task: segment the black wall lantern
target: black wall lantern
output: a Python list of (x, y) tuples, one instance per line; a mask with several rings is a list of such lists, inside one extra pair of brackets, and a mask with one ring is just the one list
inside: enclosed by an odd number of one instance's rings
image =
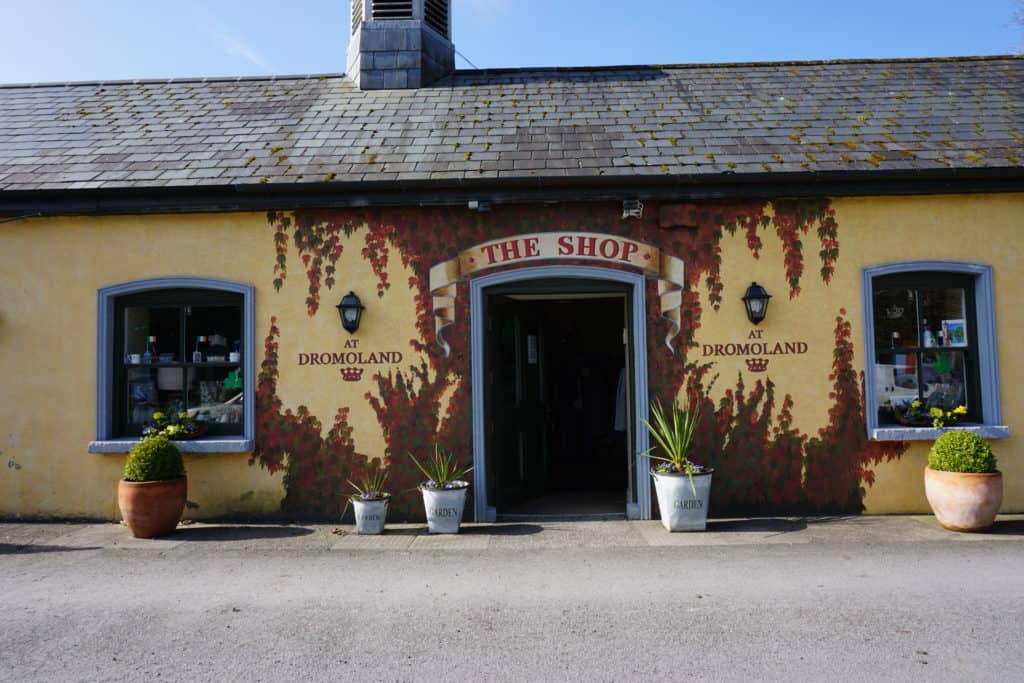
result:
[(746, 308), (748, 319), (755, 325), (761, 322), (765, 317), (768, 304), (771, 297), (763, 287), (753, 281), (742, 298)]
[(350, 333), (355, 333), (359, 326), (362, 313), (365, 308), (358, 297), (351, 291), (343, 297), (337, 306), (343, 327)]

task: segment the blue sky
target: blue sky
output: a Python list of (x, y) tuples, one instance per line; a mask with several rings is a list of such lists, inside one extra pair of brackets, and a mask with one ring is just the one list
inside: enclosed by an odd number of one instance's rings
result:
[[(1024, 5), (1021, 0), (860, 0), (853, 2), (788, 0), (453, 0), (453, 32), (457, 50), (479, 67), (634, 64), (1005, 54), (1024, 49), (1024, 30), (1012, 20)], [(0, 22), (4, 37), (0, 82), (25, 82), (239, 75), (329, 73), (344, 71), (349, 0), (0, 0)]]

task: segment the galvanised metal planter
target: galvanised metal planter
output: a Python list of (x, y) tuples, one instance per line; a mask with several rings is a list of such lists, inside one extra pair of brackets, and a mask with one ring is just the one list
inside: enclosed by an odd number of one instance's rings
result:
[(651, 472), (655, 485), (662, 524), (669, 532), (705, 530), (712, 476), (712, 470), (706, 470), (701, 473), (692, 475), (692, 488), (690, 478), (687, 474)]
[(353, 505), (356, 524), (356, 533), (362, 535), (377, 535), (382, 533), (385, 527), (389, 498), (374, 500), (363, 500), (352, 498), (351, 501)]
[(419, 487), (423, 495), (429, 533), (436, 534), (458, 534), (469, 484), (464, 481), (455, 481), (453, 489), (434, 489), (423, 486)]

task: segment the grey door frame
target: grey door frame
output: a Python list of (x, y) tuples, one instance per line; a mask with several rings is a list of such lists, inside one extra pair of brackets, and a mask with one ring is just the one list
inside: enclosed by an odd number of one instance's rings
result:
[[(600, 267), (559, 265), (522, 268), (480, 276), (470, 281), (471, 384), (472, 404), (474, 501), (475, 522), (494, 522), (497, 510), (488, 503), (487, 492), (484, 387), (484, 323), (485, 289), (492, 286), (541, 279), (572, 279), (601, 280), (631, 285), (631, 340), (633, 364), (633, 428), (635, 453), (645, 452), (649, 447), (649, 435), (643, 426), (648, 416), (648, 399), (646, 304), (646, 278), (642, 274)], [(627, 516), (632, 519), (651, 519), (651, 499), (645, 459), (637, 457), (635, 477), (636, 487), (636, 502), (627, 504)]]

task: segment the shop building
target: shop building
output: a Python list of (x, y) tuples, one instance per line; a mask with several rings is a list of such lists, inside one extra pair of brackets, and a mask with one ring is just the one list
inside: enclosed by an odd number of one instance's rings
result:
[[(440, 444), (474, 465), (471, 514), (477, 521), (518, 514), (655, 516), (644, 452), (649, 401), (689, 397), (702, 407), (695, 459), (715, 468), (711, 514), (925, 512), (922, 471), (935, 428), (914, 423), (909, 404), (966, 408), (962, 427), (992, 438), (1006, 482), (1004, 512), (1024, 512), (1024, 447), (1013, 428), (1024, 401), (1013, 389), (1024, 377), (1013, 343), (1024, 323), (1015, 295), (1022, 276), (1018, 233), (1024, 214), (1024, 60), (1018, 57), (456, 71), (446, 1), (410, 2), (391, 15), (368, 0), (354, 5), (347, 75), (0, 86), (0, 258), (5, 286), (0, 309), (0, 369), (5, 379), (0, 414), (0, 516), (117, 518), (115, 486), (125, 455), (154, 411), (187, 411), (204, 423), (202, 437), (186, 442), (191, 518), (338, 519), (350, 479), (368, 465), (388, 468), (397, 517), (415, 517), (416, 472), (408, 456)], [(771, 297), (764, 320), (752, 322), (742, 300), (756, 282)], [(363, 307), (357, 330), (344, 330), (336, 308), (351, 291)]]

